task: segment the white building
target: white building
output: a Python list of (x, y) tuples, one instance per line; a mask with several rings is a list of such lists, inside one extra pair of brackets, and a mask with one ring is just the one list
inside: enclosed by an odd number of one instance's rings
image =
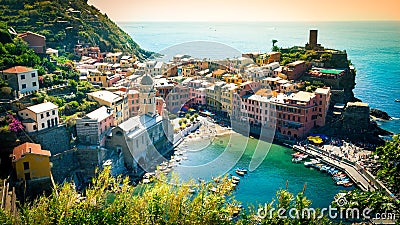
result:
[(38, 74), (37, 70), (35, 69), (30, 68), (22, 66), (16, 66), (5, 70), (1, 71), (1, 75), (2, 79), (6, 81), (11, 88), (22, 94), (27, 92), (36, 91), (39, 89)]
[(58, 110), (58, 106), (50, 102), (43, 103), (31, 106), (18, 112), (18, 114), (23, 120), (22, 122), (25, 127), (27, 132), (41, 131), (42, 130), (53, 127), (58, 126), (59, 120)]

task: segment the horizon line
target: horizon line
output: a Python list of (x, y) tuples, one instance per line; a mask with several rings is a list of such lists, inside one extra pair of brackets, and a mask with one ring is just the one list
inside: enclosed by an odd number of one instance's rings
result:
[(260, 22), (258, 23), (269, 22), (308, 22), (306, 23), (314, 22), (318, 23), (325, 22), (400, 22), (400, 20), (321, 20), (317, 21), (313, 20), (245, 20), (241, 21), (237, 20), (209, 20), (211, 21), (203, 20), (190, 20), (186, 21), (178, 20), (115, 20), (115, 22), (146, 22), (167, 23), (171, 22), (178, 23), (196, 23), (211, 22), (216, 23), (214, 22), (229, 23), (227, 22), (236, 23), (242, 23), (240, 22), (246, 23), (250, 22), (251, 23), (255, 23)]

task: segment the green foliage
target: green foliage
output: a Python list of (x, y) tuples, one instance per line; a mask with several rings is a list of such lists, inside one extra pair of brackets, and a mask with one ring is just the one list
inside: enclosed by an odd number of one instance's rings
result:
[[(394, 212), (399, 209), (395, 204), (393, 199), (387, 196), (384, 192), (380, 191), (368, 192), (364, 192), (356, 188), (355, 190), (347, 192), (344, 197), (340, 197), (338, 193), (336, 199), (342, 198), (346, 198), (345, 204), (340, 207), (345, 208), (357, 208), (362, 210), (368, 208), (372, 210), (370, 215), (373, 215), (375, 213), (390, 212)], [(334, 201), (333, 204), (334, 207), (338, 207), (337, 201)]]
[[(72, 53), (75, 45), (79, 42), (99, 46), (102, 51), (123, 51), (135, 53), (139, 58), (149, 57), (151, 53), (139, 48), (130, 36), (121, 29), (112, 21), (108, 17), (93, 6), (89, 6), (86, 0), (65, 1), (63, 0), (45, 1), (41, 0), (33, 1), (29, 0), (19, 1), (1, 0), (0, 9), (0, 21), (5, 21), (19, 33), (30, 31), (38, 33), (46, 36), (47, 46), (53, 48), (63, 51), (65, 49)], [(8, 32), (2, 32), (4, 29), (0, 25), (0, 40), (8, 41)], [(73, 9), (72, 13), (69, 9)]]
[(320, 81), (315, 81), (315, 80), (311, 82), (307, 81), (305, 81), (303, 86), (299, 89), (302, 91), (313, 92), (318, 88), (326, 86)]
[(379, 160), (383, 167), (378, 171), (378, 176), (379, 178), (387, 181), (393, 188), (395, 192), (400, 193), (400, 135), (394, 135), (392, 141), (386, 142), (384, 146), (378, 147), (375, 154), (379, 156)]
[[(16, 218), (0, 211), (0, 222), (7, 224), (15, 223), (20, 224), (121, 224), (200, 224), (214, 225), (235, 224), (241, 225), (248, 224), (331, 224), (325, 217), (314, 219), (280, 219), (275, 209), (273, 216), (262, 219), (257, 216), (256, 212), (252, 209), (240, 211), (238, 207), (239, 203), (231, 196), (232, 192), (231, 182), (227, 177), (221, 178), (220, 183), (206, 183), (196, 184), (192, 181), (179, 186), (173, 184), (179, 181), (174, 175), (167, 183), (165, 177), (161, 176), (151, 185), (140, 185), (136, 187), (129, 185), (129, 180), (120, 177), (114, 178), (109, 175), (110, 168), (105, 168), (93, 181), (83, 197), (76, 191), (71, 183), (66, 183), (62, 186), (57, 187), (57, 191), (47, 197), (43, 196), (37, 199), (32, 203), (24, 206)], [(277, 192), (276, 206), (272, 202), (266, 205), (269, 209), (273, 207), (277, 208), (281, 207), (285, 209), (294, 208), (301, 211), (312, 203), (301, 193), (295, 196), (284, 189)], [(196, 189), (195, 195), (190, 193), (190, 189)], [(213, 187), (217, 191), (210, 191)]]
[(188, 113), (185, 115), (186, 119), (189, 119), (190, 118), (190, 114)]
[(2, 209), (0, 207), (0, 224), (5, 225), (10, 225), (14, 224), (12, 217), (6, 212)]

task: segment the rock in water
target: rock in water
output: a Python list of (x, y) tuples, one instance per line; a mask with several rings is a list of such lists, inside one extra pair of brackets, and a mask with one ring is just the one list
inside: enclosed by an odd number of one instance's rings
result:
[(390, 120), (391, 118), (387, 113), (378, 109), (375, 108), (370, 110), (370, 115), (375, 117), (378, 118), (385, 120)]

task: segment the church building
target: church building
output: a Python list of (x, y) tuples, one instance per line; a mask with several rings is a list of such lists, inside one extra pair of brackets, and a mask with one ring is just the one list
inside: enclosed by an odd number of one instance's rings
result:
[(156, 92), (153, 80), (150, 75), (145, 74), (141, 79), (139, 95), (140, 107), (138, 116), (132, 117), (115, 127), (106, 139), (106, 148), (114, 150), (118, 153), (122, 153), (125, 165), (127, 169), (132, 171), (138, 175), (142, 174), (155, 164), (161, 158), (166, 155), (171, 148), (171, 144), (173, 140), (173, 129), (171, 124), (168, 119), (168, 113), (163, 113), (164, 117), (158, 114), (156, 108)]

